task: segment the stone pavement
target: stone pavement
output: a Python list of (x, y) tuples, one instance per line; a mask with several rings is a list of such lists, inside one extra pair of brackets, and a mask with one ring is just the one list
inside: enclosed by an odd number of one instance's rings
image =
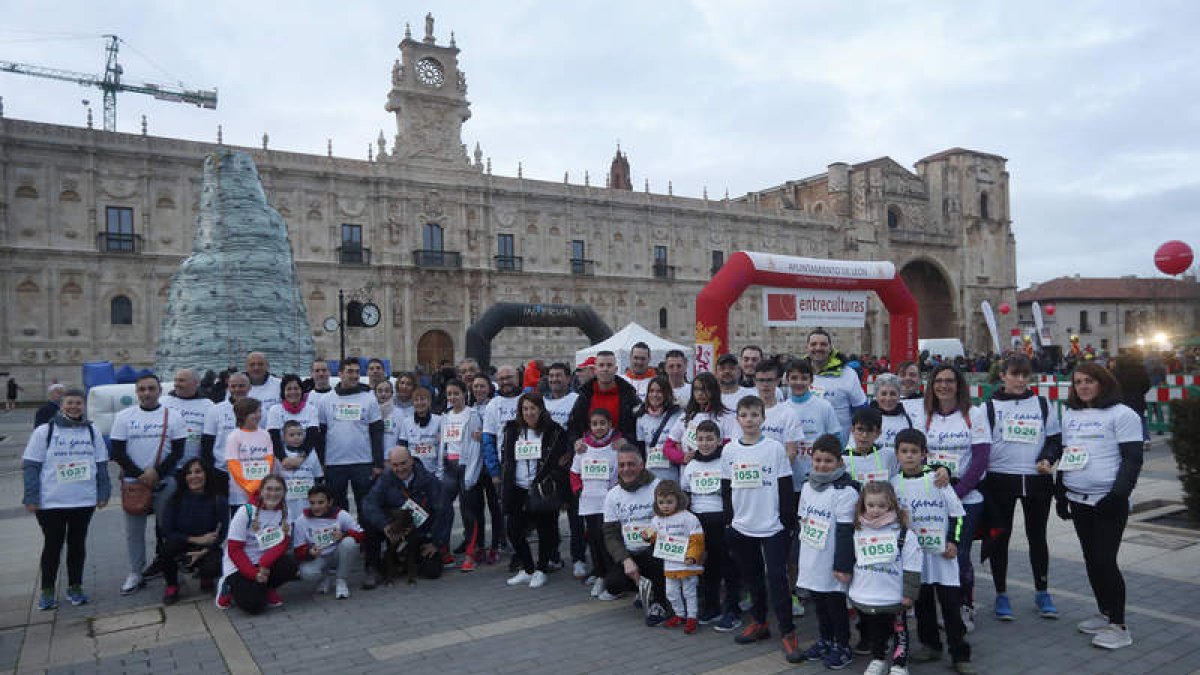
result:
[[(452, 569), (440, 580), (361, 591), (352, 577), (352, 598), (341, 601), (313, 595), (309, 586), (296, 583), (283, 587), (286, 606), (257, 617), (218, 610), (190, 584), (179, 604), (165, 609), (159, 602), (161, 580), (130, 597), (117, 592), (126, 570), (121, 513), (115, 505), (96, 514), (90, 534), (86, 584), (92, 604), (43, 612), (36, 611), (36, 562), (41, 540), (35, 521), (19, 509), (20, 484), (15, 472), (32, 413), (0, 416), (0, 465), (0, 566), (7, 571), (0, 579), (0, 673), (304, 673), (308, 672), (369, 673), (717, 673), (742, 674), (825, 671), (817, 664), (788, 665), (783, 659), (776, 640), (745, 647), (705, 627), (696, 635), (643, 627), (628, 600), (605, 603), (589, 599), (585, 588), (563, 572), (553, 573), (544, 589), (507, 588), (503, 564), (466, 575)], [(1051, 516), (1051, 588), (1063, 617), (1054, 622), (1033, 615), (1030, 577), (1020, 532), (1015, 534), (1008, 587), (1018, 619), (1005, 625), (989, 617), (993, 594), (990, 577), (980, 569), (978, 584), (979, 627), (969, 638), (980, 673), (1187, 673), (1200, 671), (1200, 577), (1200, 537), (1138, 527), (1128, 528), (1121, 554), (1129, 590), (1129, 621), (1136, 644), (1113, 653), (1094, 648), (1073, 625), (1095, 611), (1071, 525)], [(1136, 495), (1137, 502), (1180, 499), (1173, 460), (1160, 438), (1152, 451)], [(802, 645), (815, 638), (815, 621), (810, 615), (797, 622)], [(913, 673), (951, 672), (946, 663), (913, 666)], [(862, 672), (867, 658), (859, 656), (848, 672)]]

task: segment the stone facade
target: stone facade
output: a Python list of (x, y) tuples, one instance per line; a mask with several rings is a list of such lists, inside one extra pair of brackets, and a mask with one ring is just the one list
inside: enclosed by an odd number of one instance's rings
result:
[[(466, 77), (458, 68), (457, 46), (436, 44), (430, 20), (424, 40), (404, 37), (385, 106), (396, 117), (398, 131), (390, 147), (382, 136), (370, 162), (259, 148), (244, 148), (258, 168), (269, 202), (286, 221), (317, 353), (332, 359), (338, 354), (337, 334), (323, 331), (322, 320), (337, 313), (338, 288), (347, 290), (347, 299), (372, 300), (384, 310), (378, 327), (348, 329), (347, 353), (390, 357), (397, 368), (461, 357), (465, 328), (497, 301), (588, 303), (615, 329), (633, 320), (677, 342), (692, 343), (695, 296), (718, 264), (734, 250), (758, 250), (813, 257), (892, 260), (922, 303), (922, 335), (961, 337), (970, 348), (986, 348), (987, 332), (977, 308), (981, 300), (1015, 303), (1015, 253), (1009, 218), (1008, 176), (1004, 158), (957, 148), (924, 158), (912, 173), (887, 157), (860, 164), (831, 164), (828, 173), (730, 199), (693, 198), (493, 175), (478, 146), (470, 154), (461, 139), (461, 125), (470, 117)], [(79, 364), (92, 359), (152, 366), (171, 276), (189, 252), (199, 212), (204, 158), (228, 146), (0, 118), (0, 372), (10, 371), (24, 384), (79, 380)], [(575, 329), (507, 329), (495, 339), (494, 362), (542, 356), (565, 358), (586, 342)], [(802, 330), (764, 328), (758, 294), (746, 294), (731, 313), (730, 338), (735, 345), (754, 342), (770, 351), (801, 350)], [(886, 317), (873, 301), (866, 328), (835, 335), (841, 349), (886, 352)], [(628, 164), (622, 166), (622, 186), (628, 188)]]

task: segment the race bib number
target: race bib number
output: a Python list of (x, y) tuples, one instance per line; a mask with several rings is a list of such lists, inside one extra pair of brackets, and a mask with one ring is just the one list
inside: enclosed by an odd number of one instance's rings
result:
[(958, 455), (951, 452), (939, 450), (931, 450), (929, 454), (929, 465), (938, 464), (946, 467), (952, 475), (958, 472)]
[(933, 527), (915, 527), (918, 543), (921, 549), (933, 552), (943, 552), (945, 549), (944, 529)]
[(78, 461), (74, 462), (64, 462), (56, 464), (56, 472), (58, 483), (65, 483), (84, 482), (92, 480), (93, 474), (92, 470), (93, 466), (93, 462), (87, 461)]
[(800, 540), (802, 544), (813, 547), (818, 550), (824, 550), (827, 543), (830, 526), (830, 522), (826, 519), (818, 518), (809, 516), (801, 520)]
[(1032, 444), (1037, 442), (1041, 434), (1042, 425), (1040, 420), (1015, 419), (1007, 418), (1004, 422), (1002, 429), (1002, 439), (1006, 442), (1011, 442)]
[(285, 536), (282, 527), (268, 527), (259, 531), (256, 536), (260, 550), (265, 551), (283, 542)]
[(676, 536), (659, 533), (656, 539), (654, 550), (652, 556), (667, 561), (679, 563), (684, 563), (689, 539), (685, 536)]
[(609, 480), (610, 467), (609, 463), (606, 459), (585, 457), (582, 461), (582, 471), (581, 478), (584, 480)]
[(798, 457), (811, 457), (813, 449), (813, 443), (806, 441), (799, 441)]
[(693, 472), (690, 477), (691, 487), (691, 491), (696, 494), (701, 494), (705, 495), (717, 493), (720, 489), (721, 477), (721, 472), (717, 470), (701, 470)]
[[(516, 441), (515, 450), (515, 458), (518, 460), (539, 460), (541, 457), (541, 444), (539, 440), (534, 440), (520, 439)], [(585, 458), (585, 465), (587, 461)], [(605, 476), (607, 479), (607, 472)]]
[(313, 543), (319, 548), (323, 549), (336, 544), (335, 538), (340, 529), (335, 526), (312, 530), (312, 535)]
[(1078, 446), (1070, 446), (1065, 449), (1058, 466), (1058, 470), (1063, 471), (1075, 471), (1083, 468), (1087, 465), (1089, 458), (1088, 452), (1085, 448)]
[(346, 403), (340, 403), (335, 405), (335, 419), (339, 421), (357, 421), (361, 420), (362, 408), (361, 404)]
[(697, 448), (698, 445), (697, 440), (697, 425), (689, 425), (686, 430), (684, 442), (687, 447), (693, 449)]
[(266, 460), (243, 460), (241, 464), (243, 476), (246, 480), (261, 480), (270, 474), (271, 466)]
[(410, 498), (405, 503), (401, 505), (402, 509), (412, 511), (413, 527), (419, 528), (428, 520), (429, 516), (428, 512)]
[(898, 552), (898, 537), (896, 532), (880, 535), (855, 535), (855, 547), (858, 565), (866, 566), (891, 563), (896, 559)]
[(649, 449), (647, 453), (646, 469), (666, 469), (670, 468), (669, 460), (666, 458), (662, 447), (655, 447)]
[(451, 443), (457, 443), (463, 441), (463, 434), (464, 424), (461, 422), (449, 422), (442, 427), (443, 441)]
[(197, 427), (197, 428), (188, 427), (187, 432), (187, 443), (196, 443), (201, 440), (202, 432), (202, 428)]
[(425, 460), (433, 459), (435, 455), (434, 445), (427, 443), (419, 443), (413, 446), (413, 454), (417, 457), (424, 461)]
[(648, 543), (642, 538), (642, 534), (646, 527), (646, 523), (624, 523), (622, 526), (622, 534), (624, 543), (627, 548), (644, 548)]
[(386, 418), (383, 420), (384, 424), (384, 429), (385, 433), (391, 433), (394, 427), (394, 421), (390, 418)]
[(827, 396), (827, 390), (823, 387), (812, 385), (810, 388), (811, 393), (815, 396), (823, 398)]
[(731, 487), (735, 489), (745, 489), (762, 487), (762, 476), (761, 465), (757, 463), (743, 462), (739, 462), (731, 465)]
[(287, 498), (292, 499), (307, 498), (308, 493), (314, 485), (314, 480), (310, 477), (301, 477), (299, 478), (289, 478), (285, 480), (287, 488)]

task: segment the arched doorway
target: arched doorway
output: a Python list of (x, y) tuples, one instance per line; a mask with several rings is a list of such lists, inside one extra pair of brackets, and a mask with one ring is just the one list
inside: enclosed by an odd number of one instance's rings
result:
[(440, 330), (430, 330), (422, 335), (419, 340), (417, 350), (417, 361), (426, 373), (434, 373), (444, 361), (454, 363), (454, 350), (452, 338), (445, 332)]
[(900, 272), (900, 276), (916, 300), (919, 308), (919, 334), (926, 338), (958, 338), (953, 298), (949, 283), (938, 267), (928, 261), (916, 260), (905, 265)]

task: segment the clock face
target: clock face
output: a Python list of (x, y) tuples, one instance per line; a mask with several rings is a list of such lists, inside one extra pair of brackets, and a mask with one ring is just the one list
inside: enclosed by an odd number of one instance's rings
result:
[(374, 327), (379, 323), (381, 316), (380, 308), (375, 303), (367, 303), (363, 305), (361, 312), (361, 319), (364, 326), (369, 327)]
[(323, 323), (324, 329), (328, 332), (334, 332), (339, 328), (339, 324), (338, 320), (334, 317), (330, 316), (325, 319)]
[(445, 79), (444, 71), (442, 65), (437, 61), (431, 58), (424, 58), (419, 61), (416, 66), (416, 74), (420, 82), (426, 85), (434, 87), (439, 87), (444, 83)]

